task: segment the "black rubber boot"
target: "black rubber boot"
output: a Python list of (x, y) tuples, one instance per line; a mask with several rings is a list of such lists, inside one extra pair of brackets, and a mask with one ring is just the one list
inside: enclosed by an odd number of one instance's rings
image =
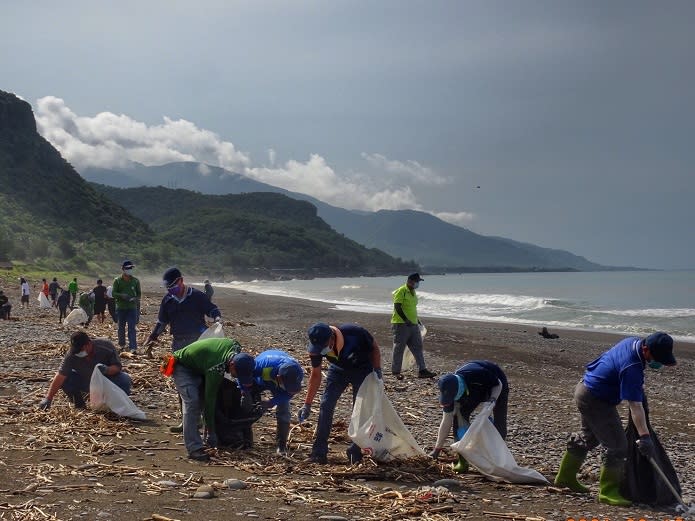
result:
[(288, 440), (290, 429), (290, 424), (287, 422), (277, 422), (277, 446), (276, 453), (280, 455), (286, 455), (288, 450), (287, 447)]

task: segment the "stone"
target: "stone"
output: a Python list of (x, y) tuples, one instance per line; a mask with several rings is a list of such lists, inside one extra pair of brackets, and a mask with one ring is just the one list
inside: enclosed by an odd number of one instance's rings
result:
[(215, 497), (214, 488), (209, 485), (200, 485), (196, 491), (193, 496), (193, 498), (200, 499), (210, 499)]
[(241, 490), (246, 489), (247, 485), (244, 481), (237, 479), (231, 479), (231, 478), (223, 481), (223, 485), (232, 490)]

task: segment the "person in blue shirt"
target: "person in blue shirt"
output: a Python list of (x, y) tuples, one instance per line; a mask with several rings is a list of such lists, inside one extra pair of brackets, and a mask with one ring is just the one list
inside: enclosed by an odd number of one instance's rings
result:
[(253, 384), (257, 392), (270, 391), (272, 398), (261, 402), (266, 409), (276, 408), (277, 432), (277, 446), (276, 453), (283, 456), (287, 454), (287, 444), (289, 435), (291, 415), (290, 408), (290, 402), (293, 396), (301, 390), (304, 371), (298, 361), (283, 351), (270, 349), (262, 352), (255, 357), (255, 367), (253, 373)]
[[(329, 363), (325, 387), (321, 400), (317, 429), (309, 461), (314, 463), (327, 464), (328, 441), (333, 421), (334, 410), (338, 400), (350, 384), (353, 392), (353, 404), (361, 384), (371, 372), (375, 372), (378, 378), (382, 379), (381, 358), (380, 349), (375, 339), (366, 329), (354, 324), (346, 324), (339, 326), (331, 326), (325, 323), (316, 323), (308, 329), (309, 343), (307, 347), (311, 364), (311, 370), (305, 402), (298, 414), (299, 421), (303, 422), (310, 416), (312, 403), (321, 383), (322, 376), (321, 367), (323, 359), (327, 359)], [(351, 464), (361, 460), (362, 454), (360, 447), (352, 443), (346, 452)]]
[[(467, 363), (456, 369), (455, 373), (444, 374), (438, 381), (438, 386), (440, 393), (439, 401), (443, 410), (443, 414), (438, 433), (438, 437), (434, 449), (429, 455), (438, 460), (438, 457), (453, 426), (454, 437), (458, 442), (469, 426), (471, 413), (483, 402), (494, 401), (493, 422), (502, 439), (506, 439), (507, 431), (507, 415), (509, 388), (506, 376), (500, 367), (490, 361), (482, 360), (476, 360)], [(469, 467), (468, 462), (460, 454), (454, 470), (459, 473), (467, 471)]]
[(655, 458), (654, 443), (650, 436), (642, 403), (644, 398), (644, 371), (646, 366), (656, 370), (665, 365), (676, 365), (673, 353), (673, 340), (667, 333), (657, 332), (645, 338), (629, 337), (622, 340), (586, 366), (586, 370), (582, 379), (575, 388), (574, 397), (581, 416), (581, 432), (570, 436), (555, 482), (559, 486), (567, 487), (576, 492), (587, 493), (589, 489), (577, 480), (577, 474), (589, 451), (602, 444), (606, 451), (599, 478), (599, 502), (619, 506), (627, 506), (632, 503), (621, 495), (620, 489), (628, 447), (617, 405), (626, 400), (639, 437), (637, 444), (639, 451), (648, 458)]

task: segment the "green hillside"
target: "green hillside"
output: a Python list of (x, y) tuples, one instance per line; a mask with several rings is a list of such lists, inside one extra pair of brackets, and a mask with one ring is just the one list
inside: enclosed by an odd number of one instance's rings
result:
[(220, 265), (233, 267), (238, 271), (271, 270), (276, 274), (300, 272), (312, 275), (336, 276), (340, 275), (401, 273), (417, 268), (414, 263), (397, 260), (376, 249), (368, 249), (337, 233), (318, 217), (316, 207), (309, 203), (295, 200), (281, 194), (266, 192), (224, 196), (206, 195), (185, 190), (175, 190), (162, 187), (144, 187), (123, 189), (94, 184), (94, 188), (113, 200), (121, 202), (127, 210), (148, 223), (157, 234), (169, 244), (186, 250), (197, 266), (207, 272)]

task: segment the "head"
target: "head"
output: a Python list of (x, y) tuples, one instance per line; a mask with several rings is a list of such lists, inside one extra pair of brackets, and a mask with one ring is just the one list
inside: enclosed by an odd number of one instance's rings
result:
[(57, 278), (55, 276), (52, 280), (53, 282), (57, 282)]
[(449, 373), (442, 376), (438, 381), (438, 386), (440, 394), (440, 405), (446, 410), (452, 410), (454, 402), (460, 399), (466, 391), (466, 386), (465, 381), (461, 376)]
[(287, 363), (280, 366), (278, 370), (278, 382), (281, 388), (283, 388), (289, 394), (293, 395), (300, 391), (302, 386), (302, 381), (304, 376), (304, 372), (301, 367), (294, 363)]
[(92, 341), (88, 334), (82, 331), (79, 331), (72, 334), (70, 338), (71, 347), (70, 350), (70, 354), (74, 355), (81, 358), (88, 356), (93, 352), (93, 346)]
[(247, 388), (253, 384), (253, 372), (255, 368), (255, 361), (253, 357), (247, 353), (238, 353), (232, 357), (229, 363), (228, 370), (230, 374), (238, 379), (241, 386)]
[(75, 276), (73, 279), (74, 282), (77, 282), (77, 280)]
[(205, 279), (204, 282), (204, 284), (210, 284), (210, 280), (209, 279)]
[(100, 286), (103, 284), (103, 283), (102, 279), (98, 279), (96, 282), (97, 285)]
[(45, 283), (48, 281), (44, 278), (42, 278), (42, 282)]
[(407, 286), (412, 289), (414, 289), (418, 287), (420, 281), (424, 281), (425, 280), (420, 277), (419, 273), (414, 273), (410, 275), (409, 275), (407, 279)]
[(329, 325), (325, 323), (316, 323), (309, 328), (307, 333), (308, 333), (309, 342), (307, 349), (310, 355), (318, 356), (321, 355), (326, 355), (330, 349), (330, 345), (334, 334)]
[(129, 260), (127, 260), (122, 263), (122, 270), (123, 274), (127, 276), (131, 276), (135, 266), (133, 262)]
[(676, 361), (673, 355), (673, 340), (671, 336), (662, 332), (657, 332), (650, 335), (644, 339), (642, 346), (643, 353), (645, 360), (650, 367), (654, 369), (658, 369), (665, 365), (675, 365)]
[(162, 285), (167, 289), (167, 292), (173, 296), (177, 297), (181, 296), (184, 287), (182, 274), (180, 270), (176, 267), (172, 267), (167, 269), (163, 275), (162, 281)]

